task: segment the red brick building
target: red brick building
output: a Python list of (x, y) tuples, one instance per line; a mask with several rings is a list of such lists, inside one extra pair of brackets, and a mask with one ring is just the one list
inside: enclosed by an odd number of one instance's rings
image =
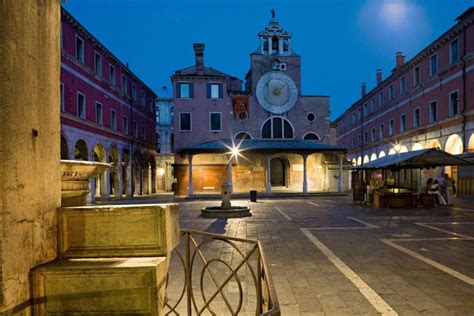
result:
[(67, 11), (62, 8), (61, 39), (61, 158), (99, 161), (113, 163), (114, 167), (92, 183), (97, 196), (103, 197), (150, 193), (156, 191), (156, 169), (155, 165), (156, 147), (156, 119), (155, 106), (156, 94), (131, 71)]
[[(454, 155), (474, 150), (474, 7), (471, 7), (456, 19), (456, 24), (407, 62), (401, 53), (396, 53), (396, 64), (390, 75), (382, 81), (382, 70), (377, 70), (375, 87), (367, 93), (365, 82), (361, 87), (362, 97), (345, 111), (335, 122), (337, 126), (337, 145), (349, 148), (348, 157), (356, 166), (394, 153), (433, 147), (439, 147)], [(452, 169), (453, 176), (457, 176), (457, 169)]]

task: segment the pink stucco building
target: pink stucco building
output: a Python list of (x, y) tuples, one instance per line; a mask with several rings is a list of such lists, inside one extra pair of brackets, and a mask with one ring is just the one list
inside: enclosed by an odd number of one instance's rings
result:
[[(458, 17), (454, 26), (441, 35), (407, 62), (401, 52), (396, 54), (395, 65), (389, 76), (382, 80), (382, 70), (377, 70), (375, 78), (376, 83), (373, 89), (367, 92), (365, 82), (361, 87), (361, 98), (349, 107), (335, 122), (337, 126), (337, 145), (349, 148), (348, 157), (354, 165), (358, 166), (385, 156), (408, 151), (426, 148), (439, 147), (452, 154), (463, 154), (474, 150), (474, 7), (470, 7)], [(458, 168), (447, 168), (459, 185), (459, 193), (474, 193), (474, 177), (471, 170), (458, 179)], [(438, 176), (433, 171), (425, 170), (412, 181), (421, 181), (421, 186), (425, 178)]]
[[(258, 33), (259, 43), (256, 51), (250, 54), (250, 69), (245, 77), (245, 86), (242, 80), (207, 66), (204, 62), (204, 44), (194, 44), (195, 62), (192, 66), (176, 71), (171, 77), (174, 90), (174, 116), (175, 176), (178, 182), (177, 194), (181, 195), (219, 191), (221, 183), (228, 181), (232, 183), (235, 192), (254, 190), (270, 193), (277, 191), (342, 191), (346, 184), (343, 180), (343, 149), (332, 146), (329, 117), (329, 96), (304, 95), (301, 90), (301, 56), (296, 53), (291, 44), (292, 35), (281, 27), (274, 16), (266, 28)], [(243, 157), (230, 156), (228, 147), (232, 147), (232, 143), (240, 145)]]
[(63, 8), (61, 12), (61, 76), (60, 80), (61, 102), (61, 159), (93, 160), (113, 163), (112, 171), (106, 171), (100, 178), (93, 182), (93, 199), (95, 195), (107, 198), (111, 196), (119, 197), (123, 195), (146, 194), (156, 191), (156, 133), (155, 106), (156, 94), (139, 78), (68, 12)]

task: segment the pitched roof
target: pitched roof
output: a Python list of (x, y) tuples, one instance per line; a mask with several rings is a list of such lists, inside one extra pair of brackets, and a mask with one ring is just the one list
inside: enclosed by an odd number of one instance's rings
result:
[(175, 73), (172, 77), (188, 76), (192, 76), (217, 77), (224, 77), (237, 78), (235, 77), (209, 67), (204, 67), (204, 71), (203, 75), (198, 75), (196, 71), (196, 67), (194, 64), (193, 66), (187, 67), (183, 69), (175, 71)]
[(177, 153), (223, 153), (230, 152), (231, 148), (237, 147), (242, 151), (267, 152), (269, 153), (278, 152), (312, 153), (330, 151), (335, 151), (346, 152), (345, 148), (313, 142), (314, 141), (300, 140), (273, 140), (266, 139), (264, 140), (260, 139), (256, 140), (238, 140), (222, 139), (203, 143), (184, 148), (179, 149)]

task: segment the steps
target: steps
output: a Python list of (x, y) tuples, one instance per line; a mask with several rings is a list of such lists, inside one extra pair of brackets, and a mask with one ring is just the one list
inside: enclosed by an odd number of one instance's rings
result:
[(165, 282), (168, 269), (170, 252), (179, 242), (179, 231), (178, 208), (177, 204), (150, 204), (148, 205), (84, 206), (60, 208), (58, 215), (59, 226), (58, 237), (58, 259), (36, 268), (32, 272), (32, 279), (34, 299), (34, 315), (160, 315), (164, 304)]

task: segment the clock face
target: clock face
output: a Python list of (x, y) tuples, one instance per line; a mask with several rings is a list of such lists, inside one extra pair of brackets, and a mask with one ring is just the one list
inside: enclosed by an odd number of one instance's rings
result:
[(292, 79), (283, 73), (279, 72), (268, 72), (261, 77), (257, 83), (256, 90), (257, 99), (261, 106), (268, 111), (275, 114), (280, 114), (289, 111), (296, 103), (298, 96), (298, 91), (296, 85)]

